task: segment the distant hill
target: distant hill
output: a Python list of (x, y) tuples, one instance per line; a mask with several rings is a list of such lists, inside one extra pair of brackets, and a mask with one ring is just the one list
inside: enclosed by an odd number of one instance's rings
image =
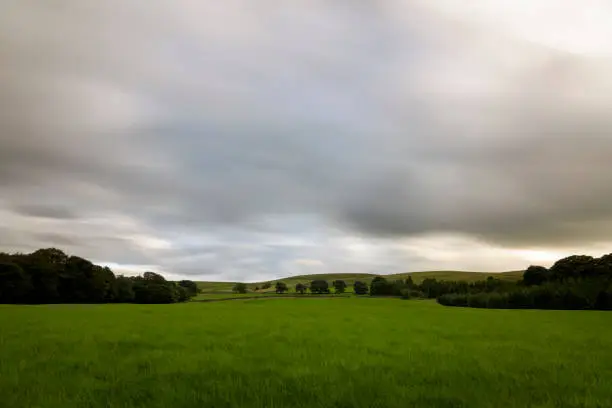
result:
[[(491, 272), (448, 271), (424, 271), (384, 275), (357, 273), (322, 274), (300, 275), (269, 281), (273, 284), (278, 281), (286, 283), (292, 292), (297, 283), (308, 283), (313, 280), (318, 279), (322, 279), (331, 282), (338, 279), (343, 280), (350, 286), (356, 281), (364, 281), (369, 283), (375, 276), (383, 276), (390, 280), (407, 279), (410, 275), (417, 284), (427, 278), (434, 278), (440, 280), (459, 280), (471, 282), (485, 279), (490, 276), (503, 280), (514, 281), (520, 280), (524, 271), (513, 271), (497, 273)], [(236, 282), (197, 282), (199, 288), (204, 292), (210, 293), (231, 291)], [(253, 291), (257, 287), (261, 288), (263, 282), (247, 283), (249, 290)], [(273, 287), (264, 291), (275, 291)]]

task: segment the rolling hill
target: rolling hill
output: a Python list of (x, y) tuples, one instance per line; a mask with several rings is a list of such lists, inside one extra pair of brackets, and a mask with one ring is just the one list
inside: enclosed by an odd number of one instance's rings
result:
[[(517, 281), (522, 278), (523, 271), (513, 271), (497, 273), (489, 272), (447, 271), (425, 271), (383, 275), (379, 275), (391, 280), (404, 280), (410, 276), (417, 284), (427, 278), (434, 278), (440, 280), (461, 280), (471, 282), (481, 280), (491, 276), (504, 280), (513, 281)], [(361, 280), (369, 283), (375, 276), (380, 276), (375, 274), (355, 273), (341, 273), (337, 274), (323, 274), (301, 275), (284, 278), (270, 281), (272, 283), (279, 281), (286, 283), (292, 292), (297, 283), (308, 283), (316, 279), (322, 279), (330, 282), (339, 279), (343, 280), (350, 286), (356, 281)], [(231, 291), (236, 282), (202, 282), (196, 282), (201, 291), (205, 293), (222, 293)], [(252, 291), (259, 287), (260, 289), (264, 282), (255, 282), (253, 283), (247, 283), (248, 289)], [(262, 292), (275, 290), (273, 287), (267, 290), (259, 290)]]

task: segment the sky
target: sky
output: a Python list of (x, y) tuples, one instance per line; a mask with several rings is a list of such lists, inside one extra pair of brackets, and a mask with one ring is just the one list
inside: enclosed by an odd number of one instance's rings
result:
[(612, 4), (606, 0), (478, 0), (467, 2), (448, 0), (326, 0), (231, 0), (206, 2), (194, 0), (56, 0), (3, 0), (0, 20), (0, 250), (27, 252), (53, 246), (128, 274), (152, 270), (174, 279), (256, 281), (309, 273), (393, 273), (424, 270), (500, 271), (522, 269), (533, 263), (548, 266), (567, 254), (601, 255), (612, 251)]

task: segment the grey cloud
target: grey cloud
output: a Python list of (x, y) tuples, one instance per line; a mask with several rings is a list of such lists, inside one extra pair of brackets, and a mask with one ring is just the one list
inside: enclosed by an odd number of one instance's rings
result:
[[(244, 0), (215, 5), (190, 2), (80, 2), (65, 0), (52, 6), (30, 1), (15, 2), (0, 18), (0, 52), (7, 60), (0, 75), (0, 182), (4, 209), (20, 217), (41, 216), (62, 221), (59, 225), (23, 228), (12, 222), (13, 246), (54, 243), (99, 259), (123, 263), (155, 265), (187, 274), (214, 274), (221, 270), (227, 276), (263, 276), (272, 271), (293, 271), (293, 259), (323, 258), (328, 268), (359, 268), (338, 259), (344, 256), (340, 246), (325, 251), (326, 236), (355, 235), (390, 242), (429, 233), (461, 233), (502, 247), (569, 246), (610, 240), (605, 233), (612, 218), (612, 173), (608, 158), (612, 152), (612, 121), (605, 109), (612, 104), (611, 58), (583, 56), (528, 42), (468, 21), (458, 23), (418, 2), (410, 6), (394, 1), (383, 7), (367, 1), (360, 6), (299, 1), (289, 8), (271, 0), (254, 7)], [(415, 253), (406, 259), (398, 249), (385, 260), (366, 260), (363, 268), (393, 268), (394, 263), (428, 264)], [(74, 226), (90, 217), (124, 217), (135, 222), (130, 228), (110, 223), (97, 232)], [(158, 237), (173, 244), (167, 248), (139, 247), (133, 236)], [(267, 245), (271, 233), (276, 241), (307, 238), (315, 243), (292, 247)]]
[(23, 215), (27, 216), (48, 218), (59, 219), (72, 219), (77, 217), (77, 214), (66, 208), (61, 206), (57, 206), (40, 204), (23, 204), (12, 207), (12, 210), (17, 213)]

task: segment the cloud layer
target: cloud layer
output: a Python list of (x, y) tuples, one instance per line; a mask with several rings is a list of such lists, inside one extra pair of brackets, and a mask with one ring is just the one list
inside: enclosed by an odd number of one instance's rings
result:
[(607, 111), (612, 104), (612, 7), (601, 1), (571, 2), (486, 0), (469, 7), (449, 1), (330, 2), (296, 1), (227, 2), (165, 1), (100, 2), (68, 0), (47, 4), (23, 0), (10, 3), (0, 19), (0, 55), (4, 55), (0, 81), (0, 243), (6, 251), (56, 246), (126, 270), (152, 268), (177, 276), (254, 280), (307, 272), (394, 272), (423, 269), (511, 269), (566, 253), (605, 251), (612, 222), (612, 120)]

